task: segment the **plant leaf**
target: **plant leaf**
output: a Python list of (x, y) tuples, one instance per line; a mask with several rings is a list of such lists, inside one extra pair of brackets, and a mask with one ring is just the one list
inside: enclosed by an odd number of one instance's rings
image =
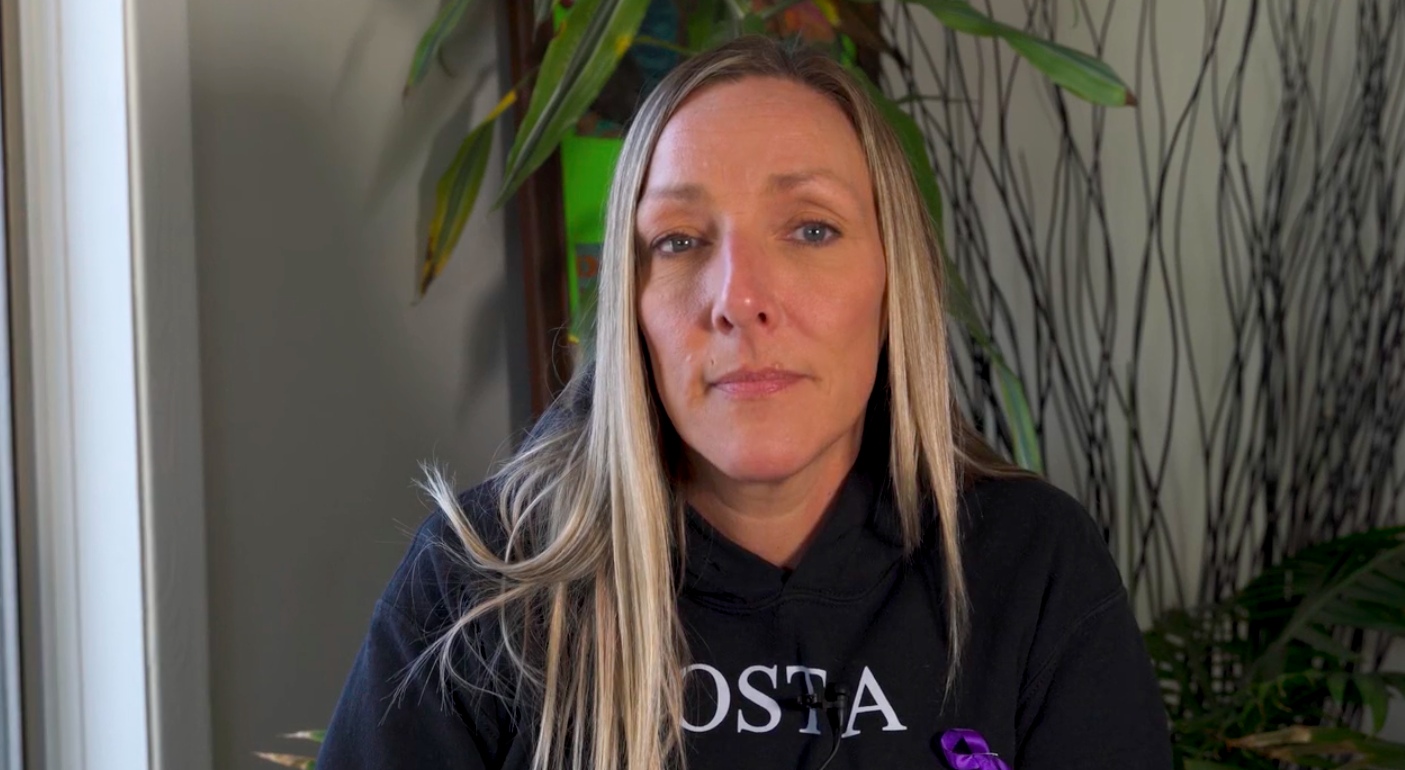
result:
[(429, 233), (418, 284), (418, 296), (422, 298), (449, 259), (475, 204), (491, 153), (493, 142), (493, 124), (502, 113), (516, 101), (516, 89), (508, 92), (486, 118), (465, 137), (455, 158), (441, 176), (437, 185), (435, 210), (429, 226)]
[(1366, 737), (1348, 728), (1327, 728), (1295, 725), (1290, 727), (1228, 740), (1227, 744), (1232, 747), (1257, 751), (1284, 746), (1334, 744), (1344, 743), (1358, 737)]
[(913, 118), (877, 87), (860, 68), (851, 64), (845, 67), (853, 77), (858, 80), (895, 132), (901, 144), (929, 213), (935, 225), (939, 238), (944, 233), (943, 206), (933, 164), (927, 151), (925, 138)]
[(995, 20), (977, 10), (964, 0), (903, 0), (926, 8), (944, 25), (953, 30), (976, 36), (1002, 39), (1033, 66), (1057, 84), (1079, 97), (1095, 104), (1110, 106), (1130, 106), (1136, 104), (1135, 96), (1108, 65), (1096, 58), (1054, 42), (1040, 38)]
[(751, 12), (748, 9), (749, 3), (744, 0), (727, 0), (727, 6), (733, 17), (738, 20), (743, 18)]
[(305, 730), (287, 734), (280, 737), (291, 739), (312, 741), (318, 743), (322, 743), (325, 738), (326, 730)]
[[(1191, 609), (1171, 608), (1160, 614), (1143, 636), (1157, 678), (1162, 688), (1164, 704), (1168, 713), (1176, 721), (1202, 718), (1224, 705), (1226, 692), (1248, 696), (1247, 688), (1226, 687), (1230, 672), (1239, 667), (1239, 652), (1235, 645), (1224, 643), (1224, 631), (1239, 626), (1238, 609), (1232, 605), (1218, 603), (1198, 606)], [(1214, 727), (1217, 734), (1225, 721), (1216, 716)], [(1211, 660), (1218, 662), (1212, 667)]]
[(1373, 734), (1378, 734), (1384, 727), (1389, 707), (1389, 694), (1383, 681), (1378, 677), (1371, 674), (1356, 674), (1353, 678), (1353, 682), (1362, 695), (1363, 704), (1371, 709), (1373, 721)]
[(1327, 683), (1332, 700), (1339, 706), (1346, 706), (1345, 696), (1346, 689), (1350, 676), (1341, 672), (1335, 672), (1327, 676)]
[(1329, 762), (1329, 757), (1350, 753), (1359, 757), (1353, 761), (1339, 766), (1337, 770), (1365, 770), (1371, 768), (1394, 770), (1405, 770), (1405, 745), (1373, 737), (1349, 729), (1296, 725), (1285, 729), (1251, 735), (1226, 741), (1230, 747), (1251, 751), (1281, 762), (1291, 762), (1306, 766), (1325, 767), (1337, 766), (1335, 762)]
[(957, 319), (989, 358), (995, 368), (1001, 392), (1001, 407), (1011, 430), (1015, 460), (1022, 467), (1037, 473), (1043, 473), (1042, 454), (1039, 449), (1038, 438), (1022, 382), (1005, 360), (977, 313), (968, 288), (957, 267), (944, 253), (944, 275), (947, 281), (945, 301), (947, 312)]
[(1374, 578), (1396, 574), (1405, 564), (1405, 526), (1353, 534), (1304, 548), (1278, 565), (1264, 571), (1241, 592), (1237, 600), (1264, 635), (1262, 651), (1250, 667), (1251, 674), (1272, 676), (1289, 642), (1296, 639), (1338, 656), (1344, 648), (1337, 642), (1323, 643), (1321, 627), (1343, 626), (1388, 632), (1398, 624), (1405, 624), (1405, 585), (1390, 592), (1393, 582)]
[(1303, 642), (1317, 650), (1331, 656), (1338, 661), (1355, 661), (1359, 659), (1358, 655), (1330, 635), (1308, 625), (1299, 628), (1293, 633), (1293, 638)]
[(1025, 469), (1038, 473), (1043, 473), (1042, 458), (1038, 443), (1037, 433), (1022, 382), (1004, 361), (1002, 357), (995, 361), (1002, 397), (1002, 408), (1009, 422), (1014, 446), (1015, 461)]
[(1056, 83), (1075, 95), (1091, 103), (1108, 106), (1135, 106), (1137, 101), (1135, 96), (1110, 67), (1097, 58), (1071, 48), (1021, 32), (1015, 32), (1004, 36), (1007, 43), (1035, 67)]
[(272, 763), (301, 770), (315, 770), (316, 764), (315, 758), (288, 754), (276, 753), (255, 752), (254, 755), (259, 758)]
[(947, 281), (946, 292), (946, 308), (961, 324), (990, 359), (995, 368), (1001, 392), (1001, 407), (1011, 430), (1015, 460), (1022, 467), (1037, 473), (1043, 473), (1042, 457), (1032, 416), (1021, 380), (1009, 366), (985, 327), (976, 310), (968, 288), (957, 267), (943, 252), (944, 274)]
[(1401, 698), (1405, 698), (1405, 673), (1393, 671), (1387, 671), (1385, 672), (1377, 672), (1377, 675), (1390, 687), (1394, 689)]
[(1184, 763), (1184, 770), (1240, 770), (1240, 768), (1230, 765), (1203, 760), (1193, 759), (1186, 759)]
[(557, 147), (564, 136), (597, 97), (636, 35), (648, 5), (648, 0), (580, 0), (556, 32), (545, 53), (528, 109), (509, 152), (502, 188), (494, 205), (498, 207), (514, 194), (523, 182)]
[(766, 34), (767, 30), (766, 21), (761, 15), (754, 13), (749, 13), (741, 18), (741, 30), (743, 34), (760, 35)]
[(699, 51), (704, 49), (710, 41), (715, 27), (719, 24), (719, 13), (721, 9), (721, 0), (696, 0), (689, 8), (684, 22), (686, 46), (693, 51)]
[(415, 51), (404, 89), (406, 95), (422, 81), (441, 49), (444, 42), (458, 25), (473, 0), (444, 0), (435, 18), (423, 35)]

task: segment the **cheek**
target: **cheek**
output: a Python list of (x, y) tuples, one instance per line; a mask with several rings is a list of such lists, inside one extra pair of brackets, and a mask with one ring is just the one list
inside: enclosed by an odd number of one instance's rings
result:
[(685, 398), (687, 385), (694, 377), (696, 370), (695, 356), (689, 341), (692, 337), (688, 323), (687, 302), (677, 285), (657, 281), (647, 284), (639, 299), (639, 318), (648, 349), (655, 381), (666, 404)]
[(847, 270), (828, 277), (822, 286), (811, 283), (808, 289), (812, 301), (794, 303), (802, 313), (809, 316), (816, 329), (817, 335), (824, 338), (825, 346), (836, 356), (858, 355), (872, 347), (875, 351), (879, 347), (884, 321), (884, 301), (886, 276), (882, 262), (878, 261), (877, 265), (866, 265), (862, 270)]

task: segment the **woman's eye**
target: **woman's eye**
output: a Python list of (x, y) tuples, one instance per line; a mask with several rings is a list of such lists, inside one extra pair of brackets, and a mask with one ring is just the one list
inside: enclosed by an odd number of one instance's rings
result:
[(807, 222), (796, 229), (794, 233), (798, 240), (808, 245), (821, 245), (832, 239), (839, 234), (833, 227), (821, 222)]
[(698, 239), (690, 236), (680, 235), (668, 235), (656, 241), (654, 248), (657, 251), (668, 254), (678, 254), (689, 250), (696, 247), (698, 243)]

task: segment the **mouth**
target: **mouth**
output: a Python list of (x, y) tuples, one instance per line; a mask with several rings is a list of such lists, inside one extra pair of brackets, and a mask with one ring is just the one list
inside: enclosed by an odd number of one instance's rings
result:
[(751, 398), (764, 397), (783, 391), (802, 380), (803, 376), (795, 372), (777, 369), (758, 370), (738, 369), (725, 375), (712, 383), (713, 387), (734, 398)]

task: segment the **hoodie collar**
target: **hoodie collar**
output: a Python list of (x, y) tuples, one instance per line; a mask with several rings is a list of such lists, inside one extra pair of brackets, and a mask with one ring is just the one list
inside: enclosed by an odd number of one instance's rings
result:
[(868, 420), (858, 457), (821, 520), (818, 531), (792, 571), (772, 564), (727, 538), (690, 505), (685, 505), (685, 574), (682, 587), (685, 594), (701, 602), (724, 609), (756, 609), (790, 597), (805, 596), (839, 602), (860, 598), (885, 579), (903, 560), (896, 508), (893, 504), (888, 469), (887, 420)]

